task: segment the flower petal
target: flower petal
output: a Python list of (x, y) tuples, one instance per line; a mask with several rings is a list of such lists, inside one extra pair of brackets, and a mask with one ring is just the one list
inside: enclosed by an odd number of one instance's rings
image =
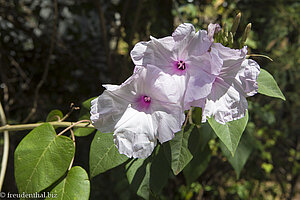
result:
[(99, 130), (104, 133), (114, 132), (113, 131), (116, 124), (120, 119), (128, 106), (128, 102), (124, 99), (114, 95), (108, 91), (104, 91), (102, 95), (95, 99), (91, 102), (91, 120), (94, 126)]
[(172, 65), (174, 58), (172, 51), (173, 48), (175, 43), (173, 38), (171, 37), (167, 37), (159, 39), (153, 38), (155, 37), (150, 37), (151, 40), (148, 42), (141, 42), (135, 45), (135, 46), (131, 52), (131, 56), (133, 61), (136, 65), (141, 65), (145, 66), (149, 64), (154, 65), (167, 71), (172, 69)]
[(196, 100), (207, 97), (211, 92), (212, 88), (212, 85), (216, 77), (216, 75), (213, 75), (201, 70), (199, 70), (199, 71), (195, 73), (191, 73), (188, 82), (186, 92), (184, 98), (184, 106), (186, 109), (186, 105)]
[(195, 32), (195, 29), (193, 25), (189, 23), (182, 23), (184, 24), (180, 24), (175, 30), (172, 34), (172, 38), (173, 37), (175, 41), (179, 41), (184, 39), (187, 35), (191, 35), (190, 34)]
[(211, 48), (212, 50), (216, 50), (218, 52), (218, 56), (223, 60), (223, 65), (221, 70), (220, 75), (223, 78), (227, 77), (231, 77), (231, 78), (235, 77), (238, 72), (240, 69), (240, 67), (245, 58), (246, 58), (247, 50), (246, 45), (244, 48), (240, 49), (233, 49), (226, 47), (219, 43), (214, 43)]
[(141, 41), (143, 42), (138, 42), (131, 51), (130, 54), (132, 59), (134, 63), (134, 64), (139, 66), (144, 64), (143, 61), (144, 54), (147, 48), (147, 46), (149, 42), (147, 42)]
[(211, 94), (207, 98), (205, 104), (203, 108), (202, 118), (202, 122), (205, 122), (207, 118), (213, 116), (215, 120), (219, 123), (224, 124), (227, 122), (234, 120), (239, 119), (245, 116), (246, 110), (248, 106), (246, 99), (243, 95), (239, 93), (236, 89), (219, 78), (218, 77), (214, 83), (213, 88)]
[(235, 88), (236, 88), (246, 96), (251, 96), (255, 95), (258, 91), (258, 89), (257, 78), (260, 72), (260, 67), (254, 60), (250, 59), (245, 59), (242, 64), (241, 67), (241, 68), (236, 77), (235, 82)]
[(147, 74), (145, 74), (145, 77), (143, 81), (145, 84), (145, 89), (153, 99), (154, 101), (159, 102), (162, 104), (180, 104), (182, 100), (185, 91), (186, 83), (186, 76), (171, 75), (167, 73), (164, 73), (161, 69), (151, 65), (147, 65)]
[(221, 29), (220, 25), (218, 24), (214, 24), (210, 23), (208, 26), (208, 36), (211, 42), (215, 41), (214, 40), (214, 38), (213, 38), (215, 33), (218, 33)]
[[(181, 130), (181, 127), (182, 123), (178, 121), (174, 115), (166, 113), (167, 112), (157, 111), (152, 115), (154, 123), (157, 123), (158, 125), (158, 131), (156, 136), (160, 142), (161, 143), (163, 143), (172, 139), (173, 138), (175, 133)], [(183, 119), (185, 118), (183, 117), (182, 117)]]
[(152, 124), (152, 120), (151, 115), (147, 114), (143, 112), (140, 112), (130, 107), (127, 107), (126, 111), (122, 117), (117, 124), (114, 133), (114, 141), (116, 146), (121, 154), (124, 154), (129, 157), (140, 158), (145, 158), (149, 156), (152, 152), (157, 143), (155, 136), (156, 131)]

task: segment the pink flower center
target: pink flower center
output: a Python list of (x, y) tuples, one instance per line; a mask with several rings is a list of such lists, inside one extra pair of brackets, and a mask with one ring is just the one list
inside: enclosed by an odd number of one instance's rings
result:
[(184, 61), (182, 60), (178, 60), (180, 61), (177, 61), (176, 65), (177, 63), (177, 69), (182, 70), (182, 71), (186, 69), (186, 65)]
[(148, 111), (151, 104), (151, 97), (146, 95), (143, 95), (139, 96), (136, 100), (135, 108), (136, 108), (140, 111), (148, 112), (146, 111)]
[(147, 96), (143, 96), (144, 103), (150, 104), (151, 102), (151, 97)]

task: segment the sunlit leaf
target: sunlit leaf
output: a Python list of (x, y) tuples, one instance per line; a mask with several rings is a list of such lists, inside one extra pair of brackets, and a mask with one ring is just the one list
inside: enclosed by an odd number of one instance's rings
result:
[(15, 177), (19, 193), (25, 192), (26, 193), (31, 193), (38, 192), (48, 187), (65, 174), (75, 153), (73, 142), (70, 138), (63, 136), (57, 136), (53, 127), (50, 124), (46, 123), (32, 130), (19, 144), (15, 152)]
[(76, 166), (71, 168), (66, 177), (56, 186), (51, 190), (50, 195), (55, 195), (55, 197), (51, 196), (48, 196), (50, 197), (45, 199), (67, 200), (76, 199), (84, 200), (88, 200), (89, 199), (90, 187), (90, 183), (89, 178), (85, 170), (78, 166)]
[(191, 160), (193, 157), (188, 147), (188, 140), (191, 133), (195, 125), (191, 125), (190, 127), (186, 133), (183, 129), (181, 132), (175, 133), (175, 137), (170, 141), (164, 145), (165, 154), (168, 160), (170, 161), (172, 170), (175, 175), (179, 174), (183, 169)]
[(258, 84), (258, 92), (265, 95), (272, 97), (280, 98), (284, 100), (286, 100), (285, 96), (283, 94), (277, 84), (272, 75), (267, 71), (263, 69), (261, 69), (257, 80)]
[(111, 133), (102, 133), (98, 131), (95, 135), (90, 148), (90, 173), (91, 177), (93, 177), (97, 175), (115, 167), (125, 162), (128, 158), (124, 155), (120, 154), (115, 145), (113, 141), (113, 134)]
[(225, 145), (231, 153), (233, 156), (235, 152), (241, 137), (241, 136), (245, 129), (248, 121), (248, 112), (245, 113), (247, 114), (243, 118), (229, 122), (228, 122), (224, 125), (219, 123), (215, 121), (213, 117), (209, 118), (208, 121), (210, 125), (216, 134), (219, 138)]

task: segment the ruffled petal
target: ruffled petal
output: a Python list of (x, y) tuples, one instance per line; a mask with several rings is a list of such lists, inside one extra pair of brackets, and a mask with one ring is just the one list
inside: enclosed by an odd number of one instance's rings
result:
[(160, 142), (161, 143), (163, 143), (172, 139), (173, 138), (175, 133), (181, 130), (182, 123), (184, 122), (184, 115), (181, 108), (174, 108), (172, 112), (174, 112), (172, 114), (165, 112), (161, 111), (157, 111), (152, 114), (152, 118), (154, 123), (156, 123), (157, 127), (157, 132), (156, 136)]
[(218, 57), (223, 60), (223, 65), (221, 70), (220, 75), (222, 78), (234, 78), (239, 71), (240, 69), (240, 67), (245, 58), (246, 58), (247, 50), (246, 45), (244, 48), (240, 49), (233, 49), (226, 47), (219, 43), (214, 43), (211, 48), (213, 50), (217, 51), (218, 53)]
[(218, 24), (214, 24), (210, 23), (208, 26), (208, 36), (211, 42), (215, 41), (214, 40), (214, 38), (213, 38), (215, 33), (218, 33), (221, 29), (220, 25)]
[(204, 54), (208, 51), (211, 44), (207, 35), (207, 32), (204, 30), (199, 30), (197, 33), (193, 32), (188, 35), (185, 36), (182, 40), (178, 41), (176, 41), (176, 44), (173, 50), (174, 54), (177, 56), (177, 60), (185, 60), (189, 58), (191, 56), (199, 56)]
[(187, 35), (191, 35), (190, 34), (195, 32), (195, 29), (193, 25), (189, 23), (182, 23), (184, 24), (180, 24), (175, 30), (172, 34), (172, 38), (173, 37), (175, 41), (179, 41), (184, 39)]
[(131, 51), (130, 54), (132, 59), (134, 63), (134, 64), (139, 66), (144, 64), (143, 61), (144, 61), (143, 59), (145, 52), (147, 48), (147, 46), (149, 43), (150, 42), (146, 42), (142, 41), (143, 42), (138, 42)]
[(98, 98), (94, 99), (91, 103), (91, 120), (93, 124), (96, 128), (102, 132), (113, 132), (114, 128), (116, 124), (120, 119), (127, 108), (129, 104), (134, 103), (136, 98), (137, 92), (136, 94), (137, 88), (137, 82), (142, 72), (143, 68), (137, 66), (132, 76), (129, 77), (125, 82), (120, 85), (113, 85), (109, 84), (103, 85), (106, 89)]
[(223, 61), (218, 55), (218, 51), (215, 49), (211, 49), (211, 51), (204, 54), (200, 56), (190, 56), (186, 61), (186, 63), (189, 69), (188, 69), (190, 74), (192, 74), (199, 73), (200, 69), (202, 71), (204, 71), (209, 74), (215, 75), (219, 75), (222, 68), (223, 62)]
[(250, 59), (245, 59), (242, 64), (241, 67), (241, 68), (237, 75), (235, 79), (235, 88), (237, 88), (239, 92), (243, 93), (246, 96), (251, 96), (255, 95), (258, 91), (258, 89), (257, 78), (260, 72), (260, 67), (254, 60)]
[(125, 99), (117, 97), (108, 91), (104, 91), (102, 95), (95, 99), (91, 102), (91, 113), (90, 111), (92, 124), (99, 130), (104, 133), (114, 132), (113, 131), (116, 124), (120, 119), (128, 106), (128, 102)]
[(127, 107), (126, 111), (122, 117), (117, 124), (114, 133), (114, 142), (120, 153), (124, 154), (128, 157), (139, 158), (145, 158), (149, 156), (152, 152), (157, 143), (155, 136), (156, 131), (152, 124), (152, 120), (151, 115), (147, 114), (143, 112), (140, 112), (130, 107)]
[(172, 50), (174, 46), (175, 43), (173, 38), (171, 37), (167, 37), (159, 39), (157, 39), (151, 36), (149, 42), (141, 42), (135, 45), (135, 46), (131, 52), (131, 57), (133, 61), (136, 65), (140, 65), (147, 66), (148, 64), (157, 66), (158, 67), (165, 70), (166, 71), (172, 72), (173, 63), (175, 58), (174, 58)]
[(217, 78), (213, 86), (211, 94), (206, 98), (205, 106), (203, 107), (202, 118), (202, 122), (205, 122), (207, 118), (213, 116), (215, 120), (219, 123), (224, 124), (227, 122), (238, 119), (244, 117), (248, 106), (246, 98), (240, 93), (232, 86), (227, 84), (223, 79)]

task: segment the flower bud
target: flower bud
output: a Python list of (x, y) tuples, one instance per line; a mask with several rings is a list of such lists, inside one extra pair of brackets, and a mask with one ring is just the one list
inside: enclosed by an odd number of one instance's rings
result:
[(241, 15), (240, 11), (235, 18), (235, 19), (232, 25), (231, 30), (231, 31), (234, 36), (239, 25), (241, 16)]

